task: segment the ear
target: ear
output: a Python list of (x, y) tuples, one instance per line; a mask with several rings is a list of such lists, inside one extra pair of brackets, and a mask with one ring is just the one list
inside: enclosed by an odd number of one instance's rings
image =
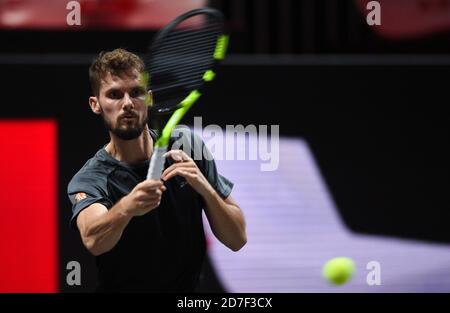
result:
[(153, 105), (153, 94), (151, 90), (148, 90), (147, 95), (145, 102), (148, 107), (154, 106)]
[(96, 114), (101, 114), (102, 111), (97, 97), (92, 96), (90, 97), (89, 98), (89, 104), (91, 108), (92, 111)]

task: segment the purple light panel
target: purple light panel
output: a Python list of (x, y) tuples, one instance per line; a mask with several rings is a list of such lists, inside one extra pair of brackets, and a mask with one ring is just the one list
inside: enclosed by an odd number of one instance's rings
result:
[[(307, 144), (299, 139), (286, 139), (280, 138), (280, 167), (274, 172), (261, 172), (259, 161), (216, 161), (221, 173), (236, 183), (232, 195), (242, 207), (246, 216), (248, 235), (248, 243), (241, 251), (234, 253), (217, 241), (210, 231), (209, 226), (205, 227), (211, 240), (209, 253), (219, 278), (230, 292), (450, 292), (450, 246), (351, 233), (344, 225)], [(357, 267), (355, 275), (349, 283), (340, 287), (332, 286), (321, 277), (322, 266), (329, 258), (344, 256), (354, 259)], [(381, 285), (369, 286), (365, 280), (370, 271), (366, 267), (369, 261), (378, 261), (381, 266)]]

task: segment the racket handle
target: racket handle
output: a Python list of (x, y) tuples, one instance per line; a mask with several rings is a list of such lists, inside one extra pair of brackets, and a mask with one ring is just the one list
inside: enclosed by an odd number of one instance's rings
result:
[(155, 147), (151, 158), (147, 176), (147, 179), (150, 179), (159, 180), (163, 171), (165, 161), (165, 157), (164, 155), (167, 151), (167, 146), (165, 147)]

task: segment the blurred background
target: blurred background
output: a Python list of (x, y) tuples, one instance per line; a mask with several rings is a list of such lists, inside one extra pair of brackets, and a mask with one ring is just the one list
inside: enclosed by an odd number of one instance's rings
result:
[[(0, 55), (2, 108), (0, 118), (0, 292), (59, 292), (92, 291), (97, 283), (94, 260), (83, 247), (77, 233), (68, 227), (72, 209), (65, 193), (69, 180), (108, 139), (101, 120), (90, 111), (87, 100), (90, 95), (88, 68), (96, 53), (121, 47), (143, 55), (157, 30), (182, 12), (204, 6), (218, 8), (225, 14), (231, 37), (229, 53), (214, 84), (183, 121), (191, 125), (194, 116), (203, 116), (203, 125), (280, 125), (280, 167), (274, 172), (261, 172), (256, 161), (218, 161), (219, 170), (236, 183), (233, 193), (247, 216), (249, 243), (238, 253), (229, 252), (208, 233), (209, 246), (199, 291), (259, 292), (450, 292), (449, 155), (448, 76), (450, 72), (450, 0), (410, 0), (372, 1), (380, 4), (381, 25), (367, 25), (371, 1), (359, 0), (80, 0), (81, 25), (67, 25), (68, 0), (0, 0)], [(341, 287), (330, 286), (321, 276), (321, 266), (334, 256), (348, 256), (355, 260), (357, 271), (351, 282)], [(69, 261), (79, 261), (82, 271), (81, 286), (69, 286), (66, 282)], [(367, 263), (377, 260), (381, 267), (381, 285), (372, 286), (366, 283)]]

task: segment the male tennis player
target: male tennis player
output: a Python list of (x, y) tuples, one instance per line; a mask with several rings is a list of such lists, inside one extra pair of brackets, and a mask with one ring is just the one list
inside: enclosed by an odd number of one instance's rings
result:
[[(98, 291), (187, 292), (195, 290), (205, 253), (205, 238), (202, 220), (203, 208), (215, 236), (225, 245), (235, 252), (246, 244), (245, 220), (242, 211), (230, 195), (233, 185), (230, 181), (218, 174), (214, 160), (210, 157), (195, 161), (183, 150), (172, 150), (167, 153), (166, 167), (160, 181), (145, 179), (153, 149), (154, 134), (147, 126), (147, 114), (146, 97), (151, 97), (143, 81), (144, 63), (138, 56), (122, 49), (99, 54), (91, 66), (89, 72), (93, 95), (89, 99), (90, 108), (94, 113), (102, 116), (110, 135), (110, 141), (93, 156), (69, 182), (68, 194), (73, 206), (72, 225), (78, 228), (83, 243), (96, 258), (99, 274)], [(204, 143), (188, 131), (183, 131), (182, 135), (195, 137), (203, 150)]]

